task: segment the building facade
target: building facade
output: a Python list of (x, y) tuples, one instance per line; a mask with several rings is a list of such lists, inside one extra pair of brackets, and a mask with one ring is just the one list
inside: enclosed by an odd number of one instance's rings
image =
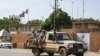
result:
[(97, 31), (95, 32), (100, 31), (100, 22), (90, 21), (77, 21), (73, 22), (72, 30), (73, 29), (77, 31), (75, 32), (83, 31), (88, 32), (95, 31)]
[(39, 25), (34, 25), (30, 24), (32, 25), (26, 24), (18, 24), (16, 25), (9, 25), (9, 30), (11, 34), (24, 33), (32, 33), (33, 30), (37, 30), (41, 28), (41, 26)]
[[(72, 24), (73, 24), (72, 29), (76, 32), (86, 32), (97, 31), (95, 32), (100, 31), (100, 22), (90, 21), (73, 21)], [(30, 24), (19, 24), (15, 25), (9, 25), (9, 29), (12, 34), (21, 33), (31, 33), (33, 30), (37, 30), (41, 28), (41, 25), (36, 25), (32, 24), (28, 25)]]

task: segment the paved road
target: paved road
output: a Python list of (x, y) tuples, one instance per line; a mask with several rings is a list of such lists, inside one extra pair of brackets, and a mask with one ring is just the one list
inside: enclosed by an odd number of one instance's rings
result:
[[(31, 50), (29, 49), (0, 49), (0, 56), (34, 56), (31, 52)], [(83, 55), (86, 56), (100, 56), (100, 54), (97, 53), (87, 52)], [(41, 56), (49, 56), (46, 54), (41, 54)], [(60, 56), (57, 54), (55, 54), (55, 56)], [(68, 55), (71, 56), (75, 56), (73, 55)]]

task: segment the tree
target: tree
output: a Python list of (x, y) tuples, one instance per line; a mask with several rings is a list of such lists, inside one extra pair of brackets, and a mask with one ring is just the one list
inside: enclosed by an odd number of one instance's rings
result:
[(9, 25), (18, 24), (20, 24), (20, 18), (17, 16), (13, 15), (8, 17), (3, 17), (3, 19), (0, 19), (0, 30), (3, 29), (7, 29), (8, 30), (9, 29)]
[(50, 30), (53, 28), (53, 24), (50, 24), (53, 22), (49, 19), (46, 19), (44, 23), (43, 21), (41, 28), (42, 26), (42, 29), (49, 31)]
[(0, 30), (4, 28), (5, 27), (4, 24), (4, 20), (2, 19), (0, 19)]
[[(62, 28), (71, 28), (72, 27), (72, 23), (70, 15), (69, 17), (68, 14), (65, 12), (61, 10), (63, 9), (57, 9), (55, 17), (55, 23), (56, 27), (55, 27), (58, 31), (59, 30)], [(48, 31), (53, 29), (54, 28), (54, 22), (53, 24), (54, 20), (54, 12), (55, 14), (54, 10), (50, 15), (49, 18), (46, 19), (42, 26), (42, 29), (44, 29)]]
[(40, 25), (42, 24), (42, 20), (34, 19), (35, 20), (28, 21), (27, 24), (29, 24)]
[(9, 16), (9, 20), (8, 20), (10, 24), (20, 24), (20, 17), (19, 16), (11, 15), (13, 16)]

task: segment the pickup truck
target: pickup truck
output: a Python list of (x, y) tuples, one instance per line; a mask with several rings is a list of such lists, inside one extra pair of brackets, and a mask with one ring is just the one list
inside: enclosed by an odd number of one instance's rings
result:
[(51, 32), (47, 32), (43, 33), (40, 33), (38, 37), (33, 38), (29, 40), (29, 46), (32, 50), (32, 54), (33, 52), (35, 56), (40, 56), (40, 54), (44, 52), (48, 53), (49, 56), (53, 56), (55, 52), (56, 53), (59, 53), (60, 56), (67, 56), (71, 54), (73, 54), (77, 56), (83, 56), (86, 50), (86, 49), (82, 43), (77, 41), (71, 40), (69, 36), (69, 35), (64, 32), (55, 32), (57, 33)]

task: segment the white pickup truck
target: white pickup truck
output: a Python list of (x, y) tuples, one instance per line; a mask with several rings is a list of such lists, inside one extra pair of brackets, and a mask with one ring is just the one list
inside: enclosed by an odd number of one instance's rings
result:
[(57, 33), (51, 32), (46, 32), (42, 37), (42, 35), (37, 38), (31, 39), (29, 40), (30, 44), (29, 47), (33, 48), (32, 49), (32, 54), (33, 52), (35, 56), (40, 56), (40, 54), (44, 52), (48, 53), (49, 56), (53, 56), (55, 52), (56, 53), (59, 53), (60, 55), (61, 56), (67, 56), (71, 54), (73, 54), (77, 56), (83, 56), (85, 51), (86, 51), (86, 49), (81, 42), (78, 42), (70, 39), (69, 35), (64, 32), (55, 32)]

